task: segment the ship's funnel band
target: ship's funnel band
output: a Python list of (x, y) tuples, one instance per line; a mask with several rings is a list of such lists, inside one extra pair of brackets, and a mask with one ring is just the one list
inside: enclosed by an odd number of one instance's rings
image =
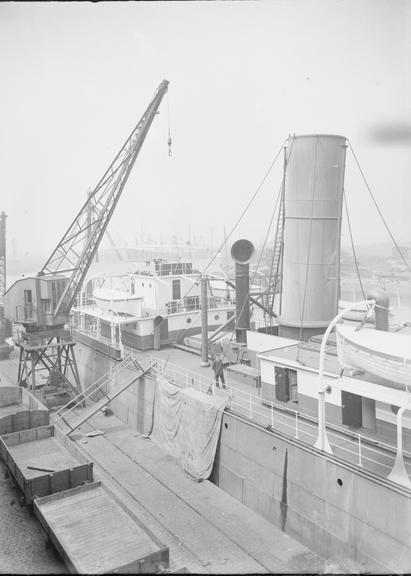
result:
[[(330, 322), (327, 318), (326, 320), (308, 321), (304, 321), (303, 326), (306, 328), (327, 328)], [(284, 320), (280, 315), (276, 320), (280, 326), (284, 326), (292, 328), (301, 329), (301, 321), (297, 322), (290, 321)]]
[(251, 241), (244, 239), (240, 239), (233, 244), (231, 248), (231, 255), (234, 261), (239, 264), (246, 264), (250, 262), (255, 252), (255, 248)]

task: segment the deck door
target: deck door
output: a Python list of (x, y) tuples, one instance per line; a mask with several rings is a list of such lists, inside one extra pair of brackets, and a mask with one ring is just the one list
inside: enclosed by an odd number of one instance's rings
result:
[(172, 300), (180, 300), (181, 296), (181, 291), (180, 280), (172, 280)]
[(356, 428), (362, 428), (362, 397), (342, 390), (341, 392), (342, 408), (342, 424)]

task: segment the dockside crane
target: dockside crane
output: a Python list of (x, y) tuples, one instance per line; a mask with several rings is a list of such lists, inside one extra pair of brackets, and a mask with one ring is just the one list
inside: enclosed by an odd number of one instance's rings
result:
[(79, 292), (135, 162), (162, 100), (168, 88), (168, 80), (163, 80), (143, 115), (102, 177), (83, 205), (80, 210), (37, 276), (18, 279), (7, 291), (4, 296), (5, 315), (19, 330), (14, 329), (16, 343), (20, 348), (18, 379), (19, 385), (26, 385), (36, 392), (36, 374), (41, 370), (46, 372), (46, 381), (44, 391), (45, 400), (49, 406), (60, 404), (73, 394), (81, 393), (81, 388), (74, 351), (75, 343), (69, 331), (65, 326), (68, 322), (71, 309)]

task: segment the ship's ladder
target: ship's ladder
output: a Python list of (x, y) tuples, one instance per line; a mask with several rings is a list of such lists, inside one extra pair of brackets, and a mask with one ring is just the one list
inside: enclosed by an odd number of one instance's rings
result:
[[(280, 293), (281, 287), (281, 263), (282, 259), (284, 238), (283, 239), (284, 225), (284, 220), (285, 212), (284, 208), (285, 198), (285, 190), (283, 188), (280, 200), (280, 204), (278, 213), (276, 230), (273, 253), (270, 270), (269, 283), (267, 292), (271, 292), (265, 296), (266, 301), (263, 303), (267, 308), (272, 309), (274, 304), (275, 293), (276, 294)], [(271, 302), (268, 301), (271, 297)]]
[[(59, 410), (52, 417), (53, 423), (67, 435), (71, 434), (75, 430), (79, 427), (118, 396), (141, 378), (154, 370), (155, 366), (147, 359), (140, 357), (133, 353), (130, 353), (120, 362), (110, 369), (107, 373), (91, 384), (87, 388)], [(85, 404), (86, 399), (90, 401), (82, 411), (80, 415), (75, 411)]]

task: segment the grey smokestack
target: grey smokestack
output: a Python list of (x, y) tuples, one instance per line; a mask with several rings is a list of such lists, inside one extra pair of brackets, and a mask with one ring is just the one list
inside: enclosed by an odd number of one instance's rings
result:
[(253, 256), (255, 251), (253, 244), (248, 240), (244, 239), (240, 239), (233, 244), (231, 250), (231, 255), (235, 263), (236, 283), (236, 341), (239, 343), (246, 343), (246, 332), (250, 327), (250, 314), (249, 291), (249, 263)]
[(306, 340), (313, 335), (323, 333), (338, 310), (339, 287), (340, 235), (346, 149), (346, 137), (333, 135), (292, 136), (287, 143), (288, 154), (285, 195), (284, 243), (282, 270), (281, 312), (278, 319), (280, 336)]

